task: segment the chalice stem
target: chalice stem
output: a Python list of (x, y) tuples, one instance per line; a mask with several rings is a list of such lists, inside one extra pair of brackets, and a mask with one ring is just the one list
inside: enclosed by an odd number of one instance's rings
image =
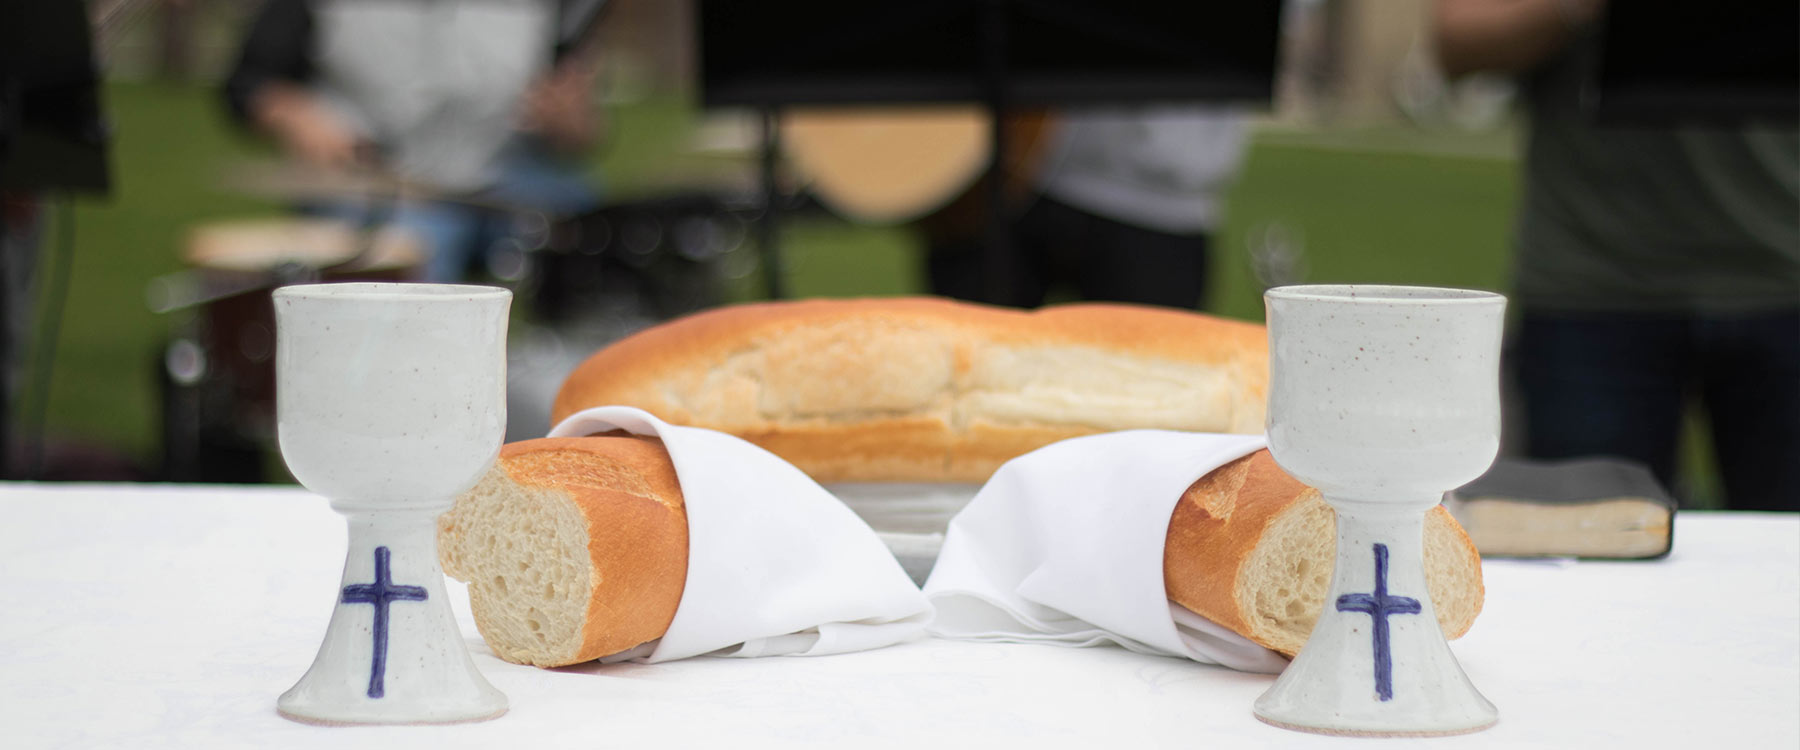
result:
[[(1379, 701), (1392, 701), (1395, 688), (1393, 677), (1395, 617), (1418, 618), (1428, 630), (1437, 627), (1436, 616), (1426, 587), (1422, 549), (1424, 514), (1407, 509), (1393, 510), (1384, 508), (1370, 512), (1339, 512), (1337, 516), (1337, 555), (1332, 588), (1327, 598), (1327, 607), (1354, 622), (1357, 615), (1367, 615), (1372, 686)], [(1333, 505), (1342, 509), (1350, 501), (1334, 501)]]
[(1492, 725), (1497, 715), (1493, 707), (1472, 685), (1447, 645), (1427, 589), (1423, 552), (1424, 515), (1430, 502), (1393, 504), (1326, 498), (1337, 512), (1337, 556), (1330, 590), (1309, 641), (1269, 691), (1256, 702), (1256, 714), (1266, 721), (1291, 728), (1347, 734), (1402, 735), (1456, 734)]
[[(505, 698), (480, 675), (467, 651), (445, 591), (444, 577), (436, 555), (436, 518), (442, 508), (422, 509), (345, 510), (348, 522), (348, 549), (337, 603), (314, 666), (277, 704), (283, 714), (298, 719), (341, 723), (401, 721), (458, 721), (489, 717), (505, 710)], [(408, 670), (389, 669), (395, 663), (406, 663)]]
[[(384, 698), (393, 608), (401, 602), (423, 602), (421, 616), (430, 620), (448, 619), (454, 627), (453, 615), (446, 606), (442, 583), (442, 573), (435, 554), (435, 512), (406, 510), (359, 513), (350, 515), (350, 542), (339, 604), (371, 604), (371, 650), (367, 698)], [(422, 585), (409, 585), (395, 581), (392, 571), (395, 548), (410, 557), (422, 555), (425, 559), (407, 559), (407, 567), (422, 571)], [(357, 582), (353, 572), (359, 559), (372, 559), (373, 573), (369, 582)]]

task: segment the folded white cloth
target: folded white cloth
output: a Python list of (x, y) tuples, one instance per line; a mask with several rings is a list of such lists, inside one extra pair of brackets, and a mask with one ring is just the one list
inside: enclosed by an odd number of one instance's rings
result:
[(921, 637), (932, 608), (873, 530), (837, 499), (788, 462), (746, 441), (712, 430), (670, 425), (643, 411), (627, 407), (599, 407), (573, 414), (551, 430), (550, 437), (579, 436), (616, 429), (661, 438), (678, 474), (688, 517), (690, 551), (685, 589), (670, 627), (660, 640), (622, 656), (655, 662), (700, 655), (729, 656), (821, 655), (873, 649)]
[(1192, 483), (1213, 469), (1264, 447), (1264, 437), (1136, 430), (1077, 438), (1053, 444), (1006, 463), (951, 522), (936, 564), (924, 590), (937, 612), (929, 632), (943, 638), (1085, 646), (1113, 643), (1138, 652), (1183, 657), (1246, 671), (1274, 673), (1285, 667), (1286, 659), (1168, 600), (1162, 570), (1168, 522), (1181, 495)]

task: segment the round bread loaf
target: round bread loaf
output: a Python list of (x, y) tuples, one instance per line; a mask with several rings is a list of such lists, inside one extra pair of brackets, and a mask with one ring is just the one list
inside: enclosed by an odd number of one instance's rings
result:
[[(1165, 586), (1171, 600), (1270, 649), (1292, 656), (1304, 645), (1326, 600), (1336, 557), (1335, 513), (1316, 490), (1287, 475), (1264, 449), (1216, 469), (1191, 485), (1177, 504), (1170, 521), (1164, 555)], [(1469, 537), (1441, 505), (1426, 514), (1423, 551), (1427, 588), (1443, 633), (1456, 639), (1468, 631), (1482, 607), (1484, 596), (1479, 554)]]
[(685, 508), (675, 470), (659, 439), (612, 433), (606, 436), (530, 440), (505, 445), (494, 468), (439, 519), (439, 556), (447, 574), (468, 584), (472, 612), (484, 640), (499, 657), (510, 662), (550, 667), (583, 662), (619, 653), (663, 636), (673, 618), (683, 592), (687, 569), (688, 531)]
[(554, 421), (593, 406), (623, 405), (639, 407), (671, 423), (715, 429), (742, 437), (788, 460), (820, 482), (873, 481), (984, 482), (1004, 461), (1061, 439), (1139, 427), (1208, 432), (1259, 433), (1263, 428), (1267, 365), (1267, 338), (1261, 325), (1168, 309), (1116, 304), (1079, 304), (1024, 311), (929, 298), (776, 301), (713, 309), (640, 331), (593, 354), (569, 375), (554, 402)]

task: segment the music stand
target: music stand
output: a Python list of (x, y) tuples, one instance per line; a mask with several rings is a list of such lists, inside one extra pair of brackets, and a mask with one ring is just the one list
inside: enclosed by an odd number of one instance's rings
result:
[(108, 135), (99, 107), (98, 77), (93, 60), (89, 26), (84, 3), (65, 0), (10, 0), (0, 4), (0, 189), (28, 191), (64, 190), (103, 193), (109, 188), (106, 154)]
[(1609, 3), (1601, 30), (1601, 53), (1593, 84), (1593, 115), (1601, 124), (1634, 126), (1675, 124), (1727, 126), (1755, 123), (1790, 126), (1800, 120), (1800, 7), (1793, 0), (1715, 0), (1702, 6), (1684, 3)]
[(707, 107), (749, 106), (763, 112), (762, 164), (765, 216), (760, 229), (769, 297), (782, 297), (781, 267), (775, 241), (777, 194), (775, 175), (778, 108), (795, 104), (829, 105), (976, 103), (988, 109), (993, 120), (985, 269), (993, 299), (1004, 299), (1011, 275), (1003, 248), (1009, 244), (1004, 198), (1005, 113), (1018, 106), (1053, 107), (1179, 102), (1268, 102), (1273, 95), (1281, 3), (1200, 4), (1142, 0), (921, 0), (901, 4), (774, 0), (755, 3), (700, 0), (702, 104)]

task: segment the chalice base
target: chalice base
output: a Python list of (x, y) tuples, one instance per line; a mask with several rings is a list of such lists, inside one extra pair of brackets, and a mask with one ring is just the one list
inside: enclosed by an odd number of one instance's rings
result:
[(1270, 689), (1255, 702), (1253, 711), (1261, 721), (1284, 728), (1323, 734), (1369, 736), (1436, 736), (1476, 732), (1497, 723), (1497, 710), (1473, 685), (1448, 647), (1427, 593), (1422, 556), (1423, 512), (1361, 513), (1332, 501), (1337, 510), (1338, 552), (1330, 594), (1307, 643)]
[(509, 701), (478, 672), (448, 603), (436, 551), (435, 511), (365, 511), (349, 514), (350, 542), (340, 593), (321, 648), (307, 673), (277, 700), (277, 713), (290, 720), (319, 725), (464, 723), (492, 719), (506, 713)]

